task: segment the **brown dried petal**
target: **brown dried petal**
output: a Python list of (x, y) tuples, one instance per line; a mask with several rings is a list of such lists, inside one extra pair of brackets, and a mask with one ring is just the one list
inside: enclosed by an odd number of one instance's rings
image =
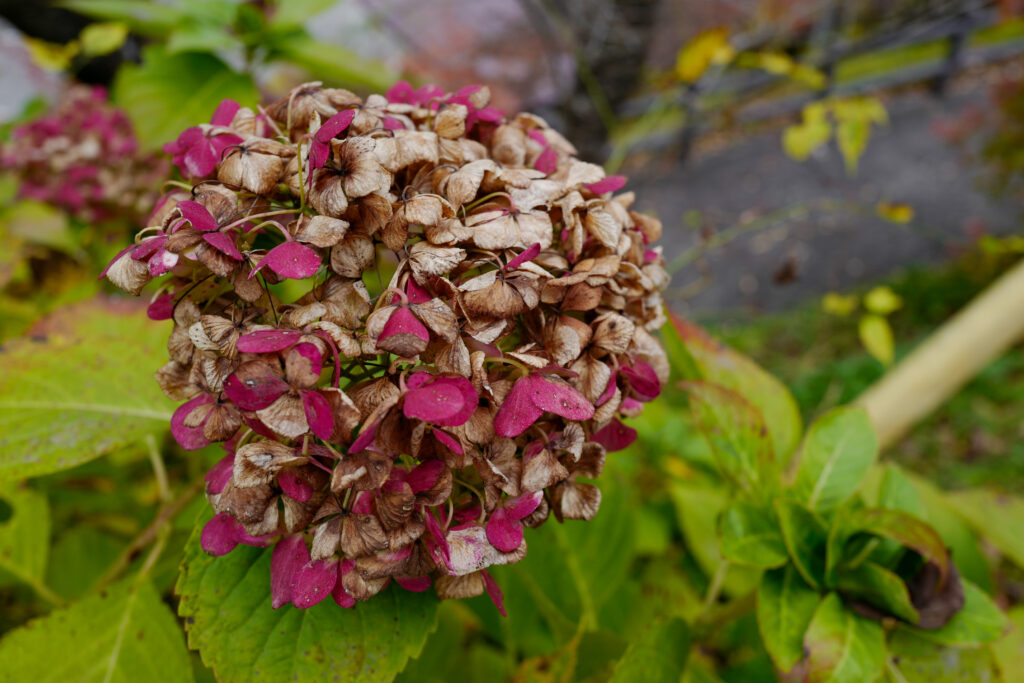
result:
[(346, 234), (350, 225), (347, 221), (322, 215), (308, 216), (303, 215), (298, 221), (291, 224), (289, 228), (297, 241), (311, 244), (317, 247), (325, 248), (332, 247), (340, 242)]
[(371, 514), (356, 514), (350, 513), (343, 519), (340, 546), (345, 555), (351, 558), (355, 558), (375, 553), (388, 547), (385, 533), (377, 517)]
[(168, 398), (177, 401), (184, 401), (198, 394), (201, 389), (190, 381), (189, 374), (190, 367), (177, 361), (172, 360), (157, 371), (155, 376), (161, 389)]
[(434, 246), (428, 242), (418, 242), (409, 249), (409, 264), (416, 281), (423, 286), (429, 283), (434, 277), (446, 275), (456, 268), (467, 256), (464, 249)]
[(377, 513), (383, 527), (388, 530), (394, 529), (404, 525), (412, 514), (416, 497), (408, 483), (404, 483), (382, 489), (377, 500)]
[(217, 179), (232, 185), (239, 186), (257, 195), (270, 194), (276, 187), (284, 172), (285, 160), (278, 156), (256, 152), (246, 143), (239, 147), (229, 151), (218, 167)]
[(293, 439), (305, 434), (309, 429), (302, 401), (298, 396), (290, 393), (285, 393), (269, 406), (255, 412), (260, 420), (268, 427), (278, 434), (286, 438)]
[(112, 264), (107, 271), (106, 277), (116, 286), (129, 293), (138, 296), (147, 283), (152, 279), (149, 268), (146, 262), (133, 260), (129, 251), (123, 255)]
[(569, 481), (559, 486), (555, 495), (555, 515), (560, 519), (591, 520), (597, 514), (601, 500), (601, 491), (596, 486)]
[(244, 445), (236, 451), (233, 469), (233, 478), (237, 485), (243, 487), (261, 486), (270, 483), (283, 468), (297, 467), (308, 462), (308, 458), (296, 452), (296, 448), (271, 440), (265, 440)]
[(523, 492), (530, 492), (539, 491), (566, 479), (569, 473), (561, 463), (555, 457), (549, 449), (545, 448), (524, 463), (523, 470), (521, 488)]
[(440, 599), (461, 599), (479, 596), (485, 591), (486, 585), (481, 571), (461, 576), (450, 576), (442, 574), (436, 577), (434, 584), (435, 590)]

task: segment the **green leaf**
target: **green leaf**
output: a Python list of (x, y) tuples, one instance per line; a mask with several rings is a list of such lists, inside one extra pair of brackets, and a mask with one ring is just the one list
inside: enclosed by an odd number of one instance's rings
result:
[(147, 581), (135, 586), (129, 580), (109, 588), (99, 595), (89, 597), (66, 608), (57, 610), (7, 634), (0, 643), (0, 671), (17, 672), (17, 679), (37, 683), (71, 681), (87, 682), (156, 683), (186, 683), (193, 680), (193, 671), (179, 626), (172, 613)]
[(832, 410), (814, 422), (809, 428), (804, 441), (795, 483), (796, 492), (812, 511), (828, 512), (853, 495), (877, 457), (879, 447), (877, 438), (867, 413), (861, 408), (844, 407)]
[(234, 99), (244, 106), (254, 105), (260, 98), (251, 77), (235, 72), (221, 60), (209, 54), (187, 52), (171, 54), (159, 46), (149, 46), (143, 52), (143, 63), (139, 65), (125, 64), (118, 72), (112, 92), (114, 102), (125, 109), (131, 119), (139, 140), (146, 149), (155, 149), (174, 139), (186, 128), (208, 122), (220, 102), (227, 98)]
[(243, 43), (223, 26), (190, 22), (175, 29), (168, 38), (166, 44), (166, 50), (168, 54), (191, 51), (216, 53), (220, 50), (244, 49)]
[(739, 394), (727, 388), (706, 382), (683, 382), (682, 386), (691, 399), (691, 405), (696, 422), (709, 444), (717, 466), (722, 475), (742, 490), (751, 493), (760, 490), (764, 473), (772, 464), (771, 446), (762, 417), (757, 409)]
[[(996, 670), (992, 652), (987, 648), (968, 649), (948, 647), (920, 637), (904, 628), (898, 628), (889, 639), (890, 665), (903, 678), (891, 677), (893, 683), (991, 683), (998, 680), (1004, 683), (1017, 683), (1021, 678), (1006, 675), (1005, 669), (1001, 678)], [(1017, 674), (1020, 670), (1020, 659), (1014, 661), (1010, 674)]]
[(828, 535), (828, 530), (824, 523), (816, 514), (799, 504), (786, 500), (775, 500), (775, 508), (786, 547), (795, 566), (802, 576), (813, 588), (818, 589), (824, 584), (825, 559)]
[(879, 678), (885, 669), (886, 651), (884, 632), (880, 624), (857, 615), (845, 608), (837, 594), (831, 592), (821, 603), (816, 611), (805, 636), (804, 643), (808, 654), (805, 680), (809, 683), (869, 683)]
[(764, 572), (757, 592), (756, 613), (758, 626), (765, 648), (780, 671), (787, 672), (804, 658), (803, 642), (806, 631), (821, 600), (819, 594), (805, 583), (798, 572), (792, 565)]
[(873, 508), (858, 511), (851, 516), (848, 523), (851, 532), (863, 532), (893, 540), (913, 550), (929, 561), (935, 563), (944, 577), (948, 574), (950, 558), (945, 544), (937, 532), (926, 523), (902, 511)]
[[(114, 535), (92, 526), (78, 525), (68, 529), (58, 537), (53, 546), (47, 576), (47, 581), (54, 591), (65, 598), (72, 599), (80, 597), (90, 589), (96, 580), (100, 578), (125, 547), (126, 542)], [(66, 570), (73, 565), (74, 571)]]
[[(685, 377), (687, 379), (702, 379), (735, 391), (757, 408), (766, 424), (776, 461), (782, 466), (786, 465), (796, 448), (802, 431), (802, 422), (799, 409), (793, 396), (783, 384), (747, 357), (713, 339), (701, 328), (669, 312), (671, 324), (663, 327), (663, 336), (669, 349), (685, 349), (697, 374)], [(681, 354), (677, 352), (673, 357), (673, 362)]]
[(946, 645), (960, 647), (976, 647), (996, 641), (1006, 632), (1008, 625), (1007, 618), (986, 593), (968, 581), (962, 580), (965, 601), (962, 609), (955, 614), (946, 625), (936, 630), (912, 629), (913, 633), (923, 638)]
[(895, 352), (895, 343), (892, 330), (886, 318), (873, 314), (866, 314), (861, 317), (858, 324), (858, 333), (862, 344), (871, 356), (887, 367), (893, 364)]
[(788, 559), (787, 550), (780, 531), (772, 512), (746, 502), (737, 502), (730, 506), (722, 516), (719, 531), (721, 552), (723, 557), (731, 562), (763, 568), (773, 568), (782, 566)]
[(45, 576), (51, 527), (50, 512), (46, 496), (30, 489), (8, 485), (0, 488), (0, 500), (8, 505), (12, 515), (0, 524), (0, 569), (33, 587), (42, 584)]
[(1017, 496), (980, 489), (945, 494), (944, 501), (983, 537), (990, 541), (1002, 553), (1019, 567), (1024, 567), (1024, 534), (1020, 533), (1024, 525), (1024, 498)]
[(689, 627), (686, 622), (679, 618), (671, 618), (654, 624), (629, 645), (610, 679), (611, 683), (678, 683), (684, 671), (690, 647)]
[(187, 546), (176, 591), (180, 596), (179, 613), (186, 621), (189, 646), (200, 651), (205, 664), (214, 670), (221, 681), (343, 680), (355, 683), (389, 681), (403, 669), (408, 659), (418, 655), (437, 620), (437, 600), (433, 593), (409, 593), (394, 586), (352, 609), (342, 609), (330, 598), (307, 610), (299, 610), (289, 605), (275, 611), (270, 604), (270, 563), (272, 549), (240, 546), (227, 555), (213, 559), (200, 548), (201, 529), (212, 514), (208, 509), (200, 516)]
[(827, 112), (823, 104), (817, 102), (807, 105), (804, 109), (801, 123), (788, 126), (783, 133), (783, 146), (786, 153), (792, 158), (798, 161), (805, 161), (817, 149), (829, 141), (832, 135), (832, 126), (827, 117)]
[(889, 614), (893, 615), (910, 623), (916, 623), (920, 618), (917, 610), (913, 607), (907, 587), (898, 575), (872, 562), (865, 562), (852, 569), (841, 570), (838, 576), (837, 589), (846, 597), (858, 598)]
[(1024, 659), (1024, 605), (1016, 605), (1008, 611), (1007, 616), (1011, 627), (1004, 637), (992, 646), (992, 651), (1003, 674), (1006, 683), (1019, 683), (1024, 682), (1024, 667), (1020, 666)]
[(327, 10), (336, 4), (336, 0), (278, 0), (274, 6), (269, 22), (270, 26), (277, 28), (299, 28), (314, 16)]
[(161, 38), (186, 16), (180, 9), (170, 4), (150, 2), (152, 0), (60, 0), (57, 5), (94, 18), (123, 22), (129, 25), (134, 32), (149, 37)]
[(911, 480), (897, 465), (887, 464), (879, 487), (878, 502), (877, 507), (902, 511), (922, 519), (924, 515), (924, 508), (920, 496)]
[(101, 22), (87, 25), (80, 33), (79, 40), (84, 55), (89, 57), (105, 55), (120, 49), (128, 35), (129, 27), (123, 22)]
[(306, 35), (299, 40), (289, 36), (277, 41), (271, 46), (271, 57), (289, 61), (308, 70), (314, 78), (326, 80), (333, 86), (367, 89), (382, 93), (393, 84), (396, 79), (395, 74), (381, 62), (364, 58), (356, 53), (336, 45), (320, 42)]
[(64, 470), (140, 440), (146, 435), (166, 433), (175, 404), (163, 396), (152, 374), (166, 362), (167, 326), (149, 321), (140, 307), (112, 299), (90, 301), (61, 309), (37, 326), (38, 335), (5, 344), (0, 353), (0, 482)]

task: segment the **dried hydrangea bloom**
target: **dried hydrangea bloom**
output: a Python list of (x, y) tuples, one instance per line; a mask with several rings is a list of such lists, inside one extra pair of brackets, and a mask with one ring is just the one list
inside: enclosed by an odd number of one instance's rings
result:
[[(221, 442), (227, 455), (208, 475), (207, 495), (216, 513), (202, 533), (202, 547), (215, 556), (241, 545), (274, 546), (270, 577), (273, 605), (306, 608), (329, 597), (346, 609), (372, 597), (392, 581), (411, 592), (434, 588), (442, 598), (489, 594), (501, 608), (501, 592), (487, 568), (519, 561), (526, 555), (528, 531), (548, 518), (590, 520), (600, 509), (599, 478), (607, 453), (627, 447), (637, 434), (622, 421), (658, 395), (669, 374), (665, 355), (651, 333), (664, 323), (660, 291), (668, 282), (659, 248), (660, 222), (632, 211), (633, 194), (620, 192), (626, 180), (575, 158), (572, 146), (535, 115), (506, 116), (490, 106), (488, 89), (475, 86), (452, 93), (402, 84), (366, 99), (307, 83), (259, 113), (225, 102), (210, 123), (188, 130), (169, 147), (195, 188), (165, 196), (149, 226), (109, 265), (106, 276), (133, 294), (158, 278), (149, 316), (173, 321), (168, 362), (156, 375), (165, 393), (182, 404), (172, 417), (172, 434), (186, 450)], [(294, 301), (282, 301), (271, 286), (287, 279), (304, 282), (307, 292)]]
[(15, 172), (19, 178), (19, 197), (52, 204), (83, 220), (98, 221), (121, 215), (135, 221), (148, 214), (156, 198), (152, 189), (169, 174), (169, 166), (166, 160), (141, 152), (128, 117), (108, 102), (105, 90), (100, 87), (73, 86), (67, 91), (53, 109), (46, 114), (14, 128), (9, 142), (0, 149), (0, 167)]

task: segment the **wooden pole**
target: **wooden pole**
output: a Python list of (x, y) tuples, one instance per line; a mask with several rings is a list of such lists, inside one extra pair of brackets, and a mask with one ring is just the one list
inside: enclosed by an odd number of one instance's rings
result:
[(1024, 261), (1021, 261), (990, 286), (858, 398), (856, 402), (867, 410), (876, 429), (883, 448), (892, 444), (914, 425), (953, 395), (989, 363), (1024, 336)]

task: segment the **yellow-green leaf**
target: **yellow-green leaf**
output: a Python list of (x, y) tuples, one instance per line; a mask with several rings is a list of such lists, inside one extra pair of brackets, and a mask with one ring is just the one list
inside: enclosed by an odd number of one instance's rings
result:
[(887, 286), (879, 286), (874, 288), (865, 296), (864, 301), (865, 307), (872, 313), (883, 316), (891, 314), (902, 307), (903, 302), (902, 298)]
[(858, 303), (858, 298), (854, 295), (844, 295), (834, 292), (828, 292), (822, 299), (822, 307), (823, 311), (829, 314), (844, 317), (849, 315), (856, 310)]
[(892, 330), (888, 322), (884, 317), (874, 314), (866, 314), (859, 321), (859, 334), (862, 344), (870, 354), (885, 366), (892, 365), (894, 358), (894, 340)]
[(716, 28), (703, 31), (682, 48), (677, 55), (676, 74), (681, 81), (688, 83), (695, 83), (712, 63), (726, 63), (733, 57), (734, 52), (728, 40), (728, 34), (724, 28)]
[(73, 59), (79, 53), (80, 47), (77, 41), (72, 41), (64, 45), (52, 43), (29, 37), (25, 37), (24, 39), (29, 52), (29, 56), (36, 65), (45, 70), (55, 72), (60, 72), (68, 69)]
[(905, 204), (887, 202), (883, 201), (876, 204), (876, 211), (879, 216), (885, 220), (893, 223), (904, 224), (911, 222), (914, 216), (914, 210), (912, 206)]
[(79, 38), (82, 52), (85, 56), (92, 57), (105, 55), (120, 49), (129, 34), (129, 27), (124, 22), (102, 22), (87, 25), (80, 33)]

